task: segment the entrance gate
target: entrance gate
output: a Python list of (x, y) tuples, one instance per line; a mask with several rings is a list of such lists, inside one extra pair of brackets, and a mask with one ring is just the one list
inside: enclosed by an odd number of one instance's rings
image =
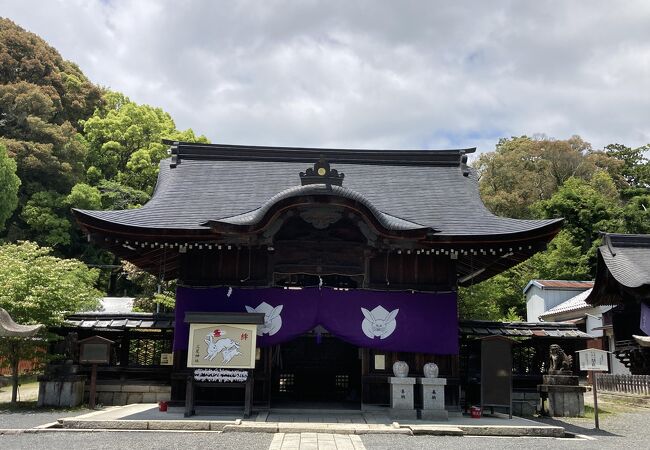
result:
[(358, 347), (345, 342), (329, 335), (312, 335), (301, 336), (289, 342), (279, 345), (274, 351), (273, 372), (272, 407), (286, 407), (299, 406), (303, 408), (317, 407), (342, 408), (361, 408), (361, 364)]

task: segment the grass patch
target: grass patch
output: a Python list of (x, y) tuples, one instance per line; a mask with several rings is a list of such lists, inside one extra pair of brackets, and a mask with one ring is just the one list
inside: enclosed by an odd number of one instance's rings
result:
[[(593, 407), (589, 405), (585, 405), (585, 411), (584, 418), (589, 418), (593, 419), (595, 416), (595, 411)], [(607, 409), (603, 409), (603, 407), (599, 405), (598, 411), (599, 413), (599, 418), (602, 417), (614, 414), (615, 413)]]

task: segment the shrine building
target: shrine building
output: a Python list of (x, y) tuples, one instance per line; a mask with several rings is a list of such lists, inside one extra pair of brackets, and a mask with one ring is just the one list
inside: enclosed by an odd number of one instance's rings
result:
[[(400, 359), (409, 365), (409, 374), (420, 377), (425, 363), (435, 362), (448, 382), (445, 395), (450, 406), (459, 402), (459, 336), (457, 289), (490, 278), (540, 252), (559, 231), (563, 220), (519, 220), (495, 216), (486, 209), (479, 196), (477, 176), (466, 160), (475, 148), (451, 150), (364, 150), (270, 147), (169, 142), (171, 158), (161, 161), (157, 184), (152, 199), (139, 209), (108, 211), (74, 210), (74, 215), (90, 241), (162, 279), (177, 280), (172, 366), (168, 376), (173, 401), (184, 402), (188, 369), (189, 322), (198, 317), (257, 317), (252, 396), (254, 405), (277, 407), (284, 405), (333, 404), (362, 408), (387, 404), (392, 364)], [(241, 391), (199, 389), (196, 400), (207, 404), (239, 401)], [(233, 358), (248, 333), (230, 334), (235, 344), (216, 358)], [(214, 331), (216, 337), (226, 329)]]

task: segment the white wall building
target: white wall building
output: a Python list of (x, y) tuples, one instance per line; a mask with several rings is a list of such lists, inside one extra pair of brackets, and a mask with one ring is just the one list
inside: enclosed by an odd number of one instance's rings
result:
[(593, 287), (593, 281), (575, 281), (553, 280), (531, 280), (525, 288), (523, 292), (526, 297), (527, 313), (527, 322), (539, 322), (541, 315), (552, 308), (581, 293)]

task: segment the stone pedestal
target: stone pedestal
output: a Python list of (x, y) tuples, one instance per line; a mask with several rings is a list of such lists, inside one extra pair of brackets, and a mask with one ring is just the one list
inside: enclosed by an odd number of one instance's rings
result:
[[(555, 374), (553, 375), (544, 375), (543, 380), (544, 384), (538, 386), (538, 390), (542, 398), (543, 408), (543, 412), (552, 417), (580, 417), (584, 416), (584, 393), (587, 389), (579, 385), (577, 376), (561, 374)], [(548, 402), (543, 402), (545, 397)]]
[(409, 377), (402, 378), (398, 377), (389, 377), (390, 390), (390, 417), (396, 419), (417, 419), (417, 412), (414, 407), (414, 385), (417, 378)]
[(70, 376), (53, 379), (46, 377), (39, 377), (39, 385), (38, 406), (72, 407), (76, 407), (82, 404), (84, 397), (84, 388), (86, 377), (79, 375), (70, 375)]
[(424, 420), (448, 420), (448, 413), (445, 409), (445, 400), (444, 391), (447, 380), (444, 378), (417, 378), (418, 385), (421, 390), (423, 407), (419, 412), (420, 418)]

